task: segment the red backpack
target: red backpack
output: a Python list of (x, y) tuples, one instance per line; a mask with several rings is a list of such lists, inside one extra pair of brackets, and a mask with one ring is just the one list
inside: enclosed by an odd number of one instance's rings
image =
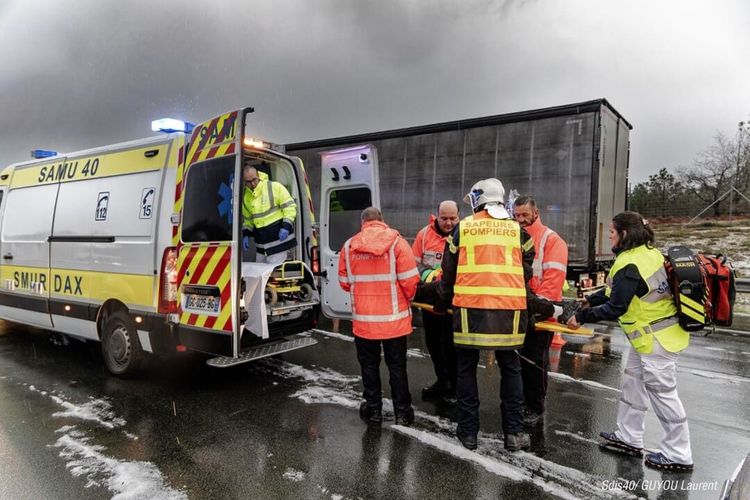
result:
[(731, 326), (733, 318), (733, 308), (736, 296), (735, 274), (733, 269), (727, 261), (727, 257), (720, 254), (713, 256), (697, 253), (695, 257), (703, 271), (707, 297), (706, 308), (706, 314), (715, 325), (724, 326)]
[(682, 246), (669, 247), (665, 260), (665, 266), (670, 287), (673, 293), (681, 326), (688, 331), (697, 331), (711, 325), (731, 326), (733, 317), (733, 308), (736, 296), (734, 271), (724, 255), (717, 255), (712, 257), (701, 253), (694, 253), (689, 248)]

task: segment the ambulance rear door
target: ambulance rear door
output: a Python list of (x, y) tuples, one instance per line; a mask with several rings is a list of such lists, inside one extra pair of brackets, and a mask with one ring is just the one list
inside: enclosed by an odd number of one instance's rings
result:
[(50, 290), (53, 285), (50, 272), (50, 242), (60, 179), (70, 175), (71, 166), (64, 157), (56, 157), (47, 161), (15, 167), (8, 189), (4, 196), (4, 214), (1, 234), (2, 262), (0, 266), (0, 316), (7, 319), (44, 328), (52, 328), (49, 304)]
[(349, 293), (342, 290), (339, 284), (338, 273), (340, 251), (344, 243), (361, 229), (360, 217), (362, 210), (370, 206), (380, 207), (377, 149), (371, 145), (358, 146), (324, 152), (321, 159), (321, 196), (320, 247), (321, 271), (321, 305), (323, 313), (330, 318), (352, 319), (351, 302)]
[(178, 306), (180, 343), (192, 349), (221, 356), (238, 357), (241, 330), (240, 291), (240, 265), (241, 253), (238, 246), (241, 231), (239, 201), (241, 174), (240, 142), (242, 135), (241, 129), (248, 108), (224, 114), (197, 125), (193, 131), (185, 154), (184, 167), (177, 177), (178, 192), (176, 208), (180, 213), (178, 252)]

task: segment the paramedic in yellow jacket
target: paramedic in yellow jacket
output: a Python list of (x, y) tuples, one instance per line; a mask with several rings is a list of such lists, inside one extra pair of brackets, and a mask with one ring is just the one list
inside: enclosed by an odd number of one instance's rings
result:
[(296, 246), (296, 240), (294, 234), (294, 223), (297, 213), (296, 203), (287, 190), (282, 184), (269, 180), (267, 174), (260, 172), (254, 167), (246, 165), (243, 170), (243, 176), (244, 186), (242, 204), (243, 226), (243, 247), (248, 250), (250, 237), (254, 238), (257, 248), (257, 261), (280, 265), (285, 259), (287, 250)]
[(576, 329), (581, 323), (617, 319), (630, 344), (622, 382), (622, 393), (618, 406), (616, 431), (600, 433), (604, 446), (627, 454), (642, 455), (644, 448), (644, 429), (647, 408), (650, 404), (662, 427), (662, 438), (658, 451), (645, 454), (645, 464), (653, 468), (671, 471), (691, 471), (693, 466), (688, 425), (685, 411), (677, 392), (676, 364), (678, 353), (688, 346), (689, 334), (679, 325), (676, 308), (664, 265), (664, 257), (654, 245), (654, 232), (640, 214), (633, 212), (623, 212), (613, 217), (609, 230), (610, 241), (616, 258), (608, 276), (606, 290), (587, 297), (588, 308), (583, 309), (568, 320), (567, 325)]

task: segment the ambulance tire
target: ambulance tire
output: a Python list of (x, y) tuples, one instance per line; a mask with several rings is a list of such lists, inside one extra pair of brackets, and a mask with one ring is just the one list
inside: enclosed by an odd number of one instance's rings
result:
[(105, 363), (110, 372), (119, 376), (129, 376), (137, 373), (143, 361), (144, 355), (138, 338), (136, 329), (131, 318), (123, 311), (115, 311), (110, 315), (105, 324), (102, 336), (102, 352)]
[(299, 297), (302, 302), (309, 302), (313, 297), (313, 289), (308, 283), (304, 283), (300, 286)]

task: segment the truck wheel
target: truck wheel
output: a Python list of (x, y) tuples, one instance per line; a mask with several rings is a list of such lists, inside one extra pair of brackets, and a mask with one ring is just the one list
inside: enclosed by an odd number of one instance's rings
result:
[(122, 311), (116, 311), (107, 319), (102, 336), (102, 353), (107, 367), (112, 374), (120, 376), (128, 376), (137, 372), (143, 360), (144, 355), (138, 338), (136, 329), (130, 317)]
[(312, 300), (313, 296), (313, 290), (311, 286), (307, 283), (303, 283), (300, 287), (299, 296), (301, 301), (306, 302)]

